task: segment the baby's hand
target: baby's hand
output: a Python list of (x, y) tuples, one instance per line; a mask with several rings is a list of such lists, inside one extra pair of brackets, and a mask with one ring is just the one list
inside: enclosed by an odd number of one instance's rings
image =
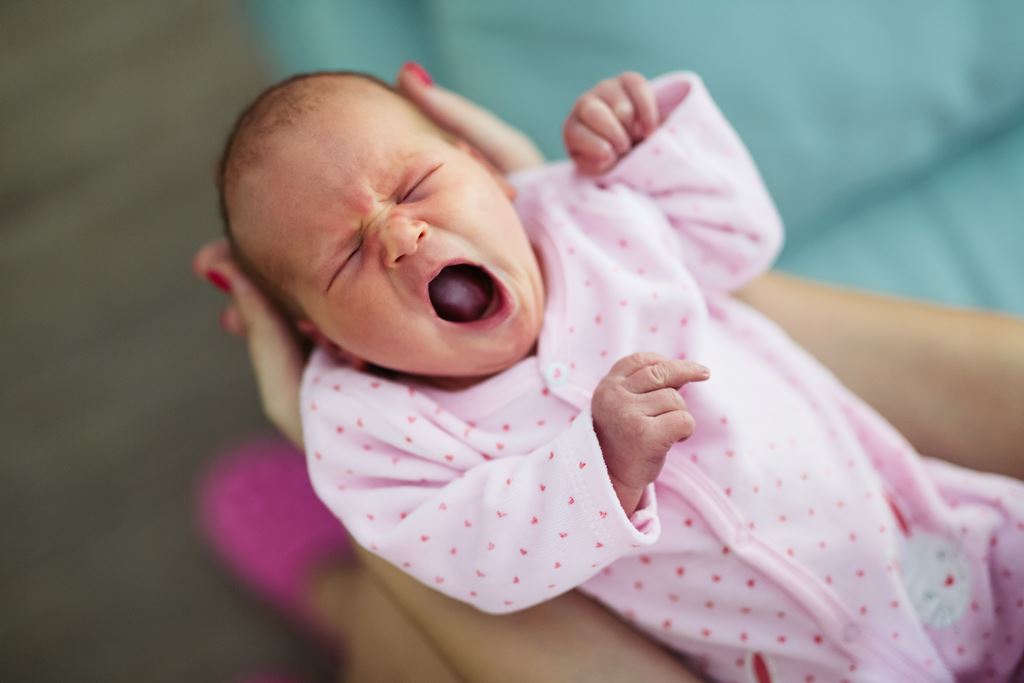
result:
[(613, 486), (628, 516), (634, 512), (645, 487), (656, 479), (661, 470), (670, 446), (693, 435), (695, 424), (678, 389), (687, 382), (708, 380), (710, 370), (696, 363), (669, 359), (654, 353), (635, 353), (620, 359), (598, 385), (592, 396), (592, 421)]
[(563, 131), (567, 151), (581, 173), (598, 174), (609, 170), (638, 143), (654, 132), (659, 122), (659, 112), (653, 89), (643, 76), (634, 72), (626, 72), (618, 76), (602, 81), (578, 99), (565, 123)]

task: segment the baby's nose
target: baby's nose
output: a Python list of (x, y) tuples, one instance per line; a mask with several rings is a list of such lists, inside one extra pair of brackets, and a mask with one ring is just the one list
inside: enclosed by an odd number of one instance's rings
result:
[(426, 236), (427, 226), (424, 221), (399, 217), (395, 216), (384, 228), (381, 237), (384, 248), (385, 265), (389, 267), (395, 266), (407, 255), (415, 253), (421, 240)]

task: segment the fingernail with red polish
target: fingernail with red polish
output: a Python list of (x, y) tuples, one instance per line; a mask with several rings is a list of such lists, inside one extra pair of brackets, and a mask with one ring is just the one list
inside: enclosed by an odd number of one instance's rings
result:
[(428, 86), (433, 85), (434, 81), (430, 75), (420, 64), (410, 61), (405, 63), (404, 68), (410, 71), (426, 85)]
[(206, 274), (207, 279), (215, 286), (226, 293), (231, 293), (231, 286), (229, 281), (220, 273), (214, 270), (209, 270)]

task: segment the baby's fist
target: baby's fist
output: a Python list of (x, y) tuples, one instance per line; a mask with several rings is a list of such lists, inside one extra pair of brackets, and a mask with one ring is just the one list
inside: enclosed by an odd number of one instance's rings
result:
[(564, 125), (564, 140), (568, 154), (574, 160), (579, 171), (588, 174), (599, 174), (609, 170), (638, 143), (654, 132), (659, 122), (659, 112), (653, 89), (643, 76), (635, 72), (626, 72), (618, 76), (602, 81), (585, 93), (577, 100)]
[(693, 435), (695, 424), (678, 389), (688, 382), (706, 380), (710, 375), (708, 369), (694, 362), (669, 359), (654, 353), (635, 353), (620, 359), (596, 387), (592, 397), (591, 408), (593, 424), (613, 486), (627, 515), (634, 511), (645, 487), (659, 475), (670, 446)]

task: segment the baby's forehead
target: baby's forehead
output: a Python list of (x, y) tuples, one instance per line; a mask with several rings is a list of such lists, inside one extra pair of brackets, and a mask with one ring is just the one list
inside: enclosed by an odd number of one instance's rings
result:
[(335, 127), (355, 125), (367, 121), (372, 122), (386, 119), (388, 125), (411, 130), (422, 130), (431, 128), (430, 124), (418, 109), (402, 95), (379, 83), (358, 77), (350, 76), (324, 79), (318, 83), (311, 84), (313, 89), (306, 92), (307, 100), (301, 108), (306, 115), (299, 120), (299, 124)]
[(303, 166), (317, 168), (324, 162), (349, 166), (352, 172), (370, 172), (374, 175), (386, 174), (400, 167), (413, 150), (422, 146), (425, 140), (440, 139), (444, 136), (417, 108), (401, 96), (373, 83), (352, 83), (316, 94), (316, 102), (303, 108), (299, 117), (288, 125), (267, 132), (262, 141), (262, 159), (277, 167), (285, 160), (285, 167)]
[(230, 148), (225, 170), (227, 182), (259, 166), (282, 149), (290, 146), (297, 140), (319, 137), (359, 139), (361, 133), (365, 137), (366, 122), (386, 120), (389, 126), (399, 131), (412, 129), (426, 119), (411, 103), (384, 83), (363, 76), (351, 74), (316, 74), (285, 83), (270, 91), (254, 103), (238, 125), (237, 135)]

